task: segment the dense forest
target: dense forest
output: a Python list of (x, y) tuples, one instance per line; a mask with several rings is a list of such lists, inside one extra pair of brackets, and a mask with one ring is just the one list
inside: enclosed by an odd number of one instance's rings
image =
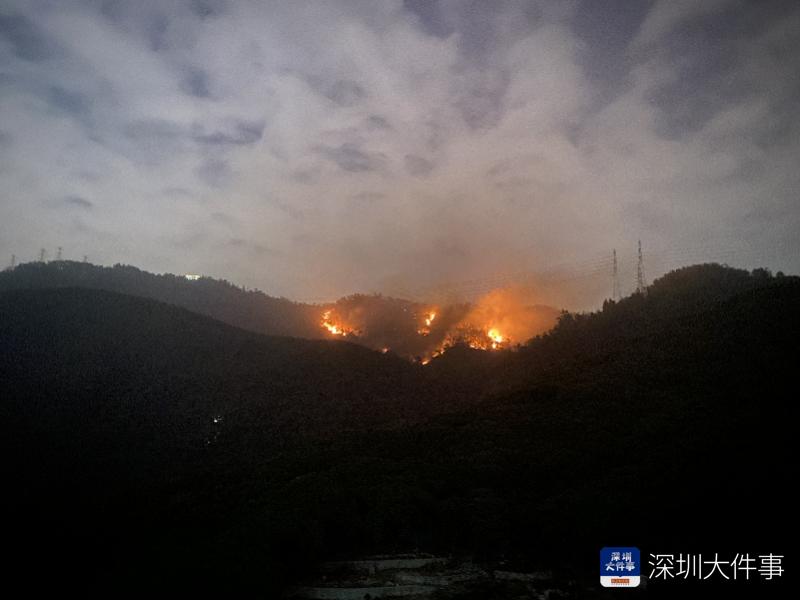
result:
[[(175, 305), (237, 327), (263, 334), (315, 339), (343, 339), (377, 350), (383, 350), (416, 361), (443, 345), (446, 339), (453, 343), (453, 333), (475, 307), (467, 302), (435, 306), (436, 318), (426, 329), (425, 335), (420, 335), (420, 328), (434, 305), (376, 294), (353, 294), (325, 304), (307, 304), (270, 296), (259, 290), (240, 288), (226, 281), (205, 277), (191, 278), (170, 274), (153, 274), (128, 265), (100, 266), (87, 263), (60, 261), (26, 263), (0, 273), (0, 290), (75, 287), (102, 290), (151, 299)], [(528, 321), (530, 336), (551, 328), (560, 313), (556, 308), (534, 304), (516, 308)], [(322, 323), (328, 319), (342, 330), (332, 335)]]
[(77, 287), (102, 290), (151, 299), (183, 307), (200, 314), (210, 316), (225, 323), (266, 334), (311, 338), (321, 338), (318, 307), (270, 296), (258, 290), (249, 290), (233, 285), (227, 281), (204, 277), (194, 280), (179, 275), (150, 273), (132, 266), (119, 264), (109, 267), (64, 260), (60, 261), (23, 263), (12, 270), (0, 272), (0, 291), (11, 289), (35, 289), (65, 287)]
[[(468, 555), (484, 561), (510, 559), (595, 577), (597, 550), (606, 544), (633, 543), (644, 549), (680, 552), (734, 548), (755, 552), (785, 552), (797, 502), (791, 493), (797, 412), (792, 386), (799, 361), (800, 279), (700, 264), (667, 274), (648, 289), (590, 314), (563, 314), (554, 329), (517, 349), (487, 352), (457, 346), (425, 366), (345, 342), (264, 336), (188, 311), (189, 300), (125, 287), (108, 291), (47, 277), (35, 267), (3, 274), (0, 287), (0, 436), (8, 483), (3, 498), (14, 560), (6, 566), (27, 580), (29, 590), (78, 587), (90, 594), (213, 590), (271, 595), (324, 559), (414, 550)], [(276, 299), (276, 313), (258, 318), (282, 324), (295, 305)]]

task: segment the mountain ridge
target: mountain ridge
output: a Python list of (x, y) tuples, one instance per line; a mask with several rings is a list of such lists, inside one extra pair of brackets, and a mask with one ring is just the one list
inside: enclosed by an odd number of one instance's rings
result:
[[(772, 277), (709, 265), (677, 274), (684, 283), (672, 294), (669, 277), (654, 283), (653, 292), (606, 305), (599, 313), (563, 316), (556, 328), (515, 351), (486, 352), (455, 348), (425, 367), (349, 343), (268, 337), (235, 328), (164, 303), (84, 288), (0, 292), (0, 378), (4, 383), (0, 443), (12, 486), (2, 500), (14, 518), (8, 538), (18, 557), (10, 566), (44, 585), (43, 568), (58, 582), (86, 586), (98, 595), (129, 581), (131, 590), (279, 590), (325, 558), (424, 549), (490, 561), (508, 557), (583, 573), (594, 572), (597, 548), (621, 537), (650, 549), (743, 545), (743, 551), (785, 551), (785, 527), (766, 527), (757, 519), (741, 521), (742, 513), (777, 514), (788, 525), (794, 517), (785, 457), (794, 454), (797, 407), (789, 390), (798, 356), (800, 283), (795, 277)], [(720, 288), (696, 294), (716, 272), (727, 282)], [(547, 562), (553, 552), (562, 558), (558, 566)], [(90, 564), (91, 581), (79, 581)]]

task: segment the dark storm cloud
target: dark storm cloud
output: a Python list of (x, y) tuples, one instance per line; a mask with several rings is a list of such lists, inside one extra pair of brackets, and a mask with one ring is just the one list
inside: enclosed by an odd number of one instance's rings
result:
[[(203, 272), (289, 296), (338, 295), (400, 281), (409, 288), (541, 268), (644, 243), (651, 255), (699, 245), (729, 244), (763, 253), (777, 245), (776, 269), (800, 270), (797, 235), (800, 144), (800, 8), (793, 2), (729, 0), (564, 1), (394, 0), (387, 2), (234, 2), (230, 0), (38, 2), (7, 0), (0, 11), (0, 145), (0, 253), (32, 254), (67, 219), (84, 219), (86, 227), (64, 246), (92, 245), (83, 251), (101, 261), (124, 261), (157, 271)], [(103, 197), (102, 212), (91, 205)]]
[(156, 144), (180, 139), (186, 137), (188, 133), (185, 128), (174, 122), (161, 119), (143, 119), (126, 124), (124, 128), (124, 135), (132, 140)]
[(459, 108), (466, 123), (473, 129), (494, 127), (503, 116), (504, 108), (504, 97), (510, 81), (509, 75), (500, 69), (483, 69), (476, 71), (470, 71), (464, 77), (464, 88), (454, 100), (454, 104)]
[(388, 121), (383, 117), (379, 115), (371, 115), (367, 118), (366, 123), (367, 127), (371, 129), (383, 129), (387, 130), (392, 128)]
[(200, 98), (208, 98), (211, 96), (209, 84), (209, 75), (205, 70), (196, 68), (190, 68), (187, 72), (185, 77), (181, 83), (181, 87), (188, 95)]
[(265, 126), (264, 122), (257, 123), (251, 122), (237, 121), (233, 126), (230, 131), (217, 131), (207, 134), (199, 134), (194, 136), (195, 140), (203, 144), (220, 145), (249, 145), (258, 142), (262, 137)]
[(699, 130), (722, 110), (739, 104), (755, 93), (768, 92), (772, 101), (777, 99), (778, 90), (757, 90), (753, 88), (754, 81), (748, 81), (748, 74), (740, 72), (742, 62), (746, 57), (749, 46), (778, 20), (787, 16), (790, 8), (787, 3), (766, 2), (762, 3), (734, 3), (729, 10), (720, 10), (698, 16), (678, 29), (664, 34), (658, 39), (658, 52), (665, 54), (670, 62), (682, 65), (681, 77), (664, 83), (651, 91), (650, 99), (660, 110), (658, 126), (660, 133), (666, 137), (675, 138)]
[(156, 119), (146, 119), (127, 124), (124, 131), (126, 136), (132, 140), (147, 144), (162, 144), (194, 142), (203, 145), (250, 145), (259, 141), (262, 137), (265, 126), (265, 122), (234, 120), (212, 131), (207, 131), (208, 127), (199, 123), (184, 125), (174, 122)]
[(77, 116), (84, 117), (89, 115), (91, 108), (92, 100), (84, 94), (67, 90), (59, 86), (51, 86), (48, 91), (48, 102), (55, 108)]
[(531, 29), (541, 24), (541, 10), (537, 2), (510, 1), (505, 4), (506, 14), (500, 13), (492, 3), (481, 0), (465, 0), (459, 3), (449, 2), (440, 2), (446, 21), (458, 35), (458, 44), (462, 53), (469, 59), (483, 65), (490, 63), (495, 50), (530, 33)]
[(448, 23), (442, 10), (441, 3), (439, 0), (403, 0), (404, 7), (416, 16), (419, 20), (420, 26), (427, 34), (443, 38), (446, 38), (454, 32), (454, 28)]
[(163, 13), (157, 12), (148, 18), (145, 27), (149, 44), (152, 50), (157, 51), (164, 49), (167, 46), (166, 35), (169, 25), (169, 18)]
[(343, 170), (353, 173), (372, 171), (380, 169), (384, 163), (385, 157), (383, 154), (364, 151), (355, 144), (347, 142), (336, 147), (326, 146), (318, 146), (314, 149), (324, 157), (334, 163)]
[(292, 72), (302, 80), (316, 93), (337, 105), (341, 107), (351, 107), (357, 105), (367, 97), (367, 93), (363, 86), (357, 82), (349, 78), (332, 78), (330, 73), (316, 74), (308, 74), (301, 72)]
[(156, 52), (167, 49), (169, 45), (168, 35), (170, 26), (174, 24), (175, 14), (171, 14), (169, 3), (152, 3), (144, 10), (137, 8), (136, 4), (121, 0), (103, 0), (99, 6), (99, 13), (106, 21), (122, 33), (134, 34), (146, 46), (148, 50)]
[(339, 105), (348, 107), (356, 104), (362, 100), (366, 95), (364, 89), (354, 81), (346, 80), (338, 80), (325, 91), (325, 96), (334, 102)]
[(621, 94), (628, 86), (627, 78), (631, 67), (636, 61), (636, 57), (629, 54), (627, 50), (648, 13), (653, 8), (653, 0), (631, 2), (627, 0), (607, 0), (603, 2), (579, 2), (572, 27), (583, 43), (579, 51), (578, 59), (587, 76), (591, 79), (596, 91), (596, 103), (605, 104)]
[(218, 17), (225, 14), (229, 4), (228, 0), (191, 0), (190, 6), (194, 14), (204, 19), (209, 18)]
[(30, 61), (41, 61), (52, 57), (55, 52), (55, 45), (43, 35), (31, 20), (21, 15), (15, 14), (6, 15), (0, 14), (0, 38), (8, 41), (11, 45), (16, 56), (22, 59)]

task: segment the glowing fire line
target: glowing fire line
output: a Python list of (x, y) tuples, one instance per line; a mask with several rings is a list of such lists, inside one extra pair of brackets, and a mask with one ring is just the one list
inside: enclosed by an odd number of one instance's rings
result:
[(426, 336), (431, 333), (431, 327), (438, 314), (434, 311), (429, 311), (424, 318), (424, 326), (420, 327), (417, 331), (418, 335)]
[(490, 328), (487, 333), (488, 338), (491, 340), (491, 349), (497, 349), (505, 340), (504, 336), (495, 328)]
[(343, 336), (347, 334), (344, 329), (330, 321), (331, 315), (332, 310), (328, 310), (323, 313), (322, 317), (322, 321), (321, 325), (331, 334)]

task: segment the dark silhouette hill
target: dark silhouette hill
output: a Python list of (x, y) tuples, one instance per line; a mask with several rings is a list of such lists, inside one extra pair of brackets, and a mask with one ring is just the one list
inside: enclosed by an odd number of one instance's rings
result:
[(97, 573), (125, 567), (131, 553), (123, 548), (121, 557), (103, 555), (102, 547), (144, 543), (150, 553), (159, 549), (139, 537), (139, 514), (169, 518), (185, 501), (204, 515), (213, 505), (202, 501), (230, 476), (236, 497), (249, 478), (237, 479), (238, 469), (257, 470), (282, 452), (353, 429), (369, 429), (384, 423), (419, 419), (426, 411), (420, 390), (420, 366), (346, 342), (267, 337), (240, 330), (171, 305), (97, 290), (64, 288), (48, 290), (17, 290), (0, 294), (0, 376), (2, 383), (2, 449), (13, 485), (6, 497), (23, 528), (19, 533), (33, 545), (27, 549), (63, 577), (82, 572), (87, 561)]
[(639, 545), (643, 552), (788, 552), (789, 533), (796, 524), (794, 493), (797, 409), (795, 386), (800, 326), (800, 281), (704, 264), (675, 272), (653, 283), (647, 295), (635, 295), (588, 315), (563, 314), (556, 329), (516, 351), (489, 353), (456, 347), (425, 367), (351, 344), (259, 336), (162, 303), (95, 290), (19, 290), (0, 293), (0, 435), (5, 471), (4, 514), (12, 515), (6, 538), (16, 558), (9, 566), (35, 588), (81, 588), (88, 595), (201, 590), (275, 595), (284, 583), (309, 571), (318, 559), (414, 549), (470, 555), (481, 561), (511, 559), (565, 571), (564, 578), (596, 581), (597, 548), (615, 544)]
[(191, 280), (183, 276), (168, 274), (155, 275), (132, 266), (118, 264), (110, 267), (70, 261), (24, 263), (11, 270), (0, 272), (0, 290), (75, 287), (103, 290), (152, 299), (182, 307), (238, 327), (265, 334), (310, 338), (323, 337), (319, 327), (319, 307), (270, 296), (258, 290), (246, 290), (228, 282), (207, 277)]
[[(225, 281), (207, 277), (191, 278), (170, 274), (156, 275), (125, 264), (106, 267), (71, 261), (24, 263), (0, 273), (0, 291), (20, 289), (42, 289), (72, 287), (103, 290), (156, 300), (178, 306), (240, 328), (268, 335), (277, 335), (311, 339), (343, 339), (376, 350), (388, 350), (409, 360), (432, 354), (470, 312), (472, 306), (467, 303), (436, 307), (436, 321), (420, 336), (420, 328), (433, 305), (375, 294), (355, 294), (341, 298), (335, 302), (318, 305), (302, 303), (270, 296), (259, 290), (247, 290)], [(537, 326), (529, 335), (549, 329), (555, 322), (558, 311), (551, 307), (534, 305), (526, 307), (527, 318), (536, 320)], [(329, 333), (323, 326), (324, 314), (331, 314), (331, 320), (346, 330), (346, 335)], [(525, 342), (521, 337), (515, 343)]]

